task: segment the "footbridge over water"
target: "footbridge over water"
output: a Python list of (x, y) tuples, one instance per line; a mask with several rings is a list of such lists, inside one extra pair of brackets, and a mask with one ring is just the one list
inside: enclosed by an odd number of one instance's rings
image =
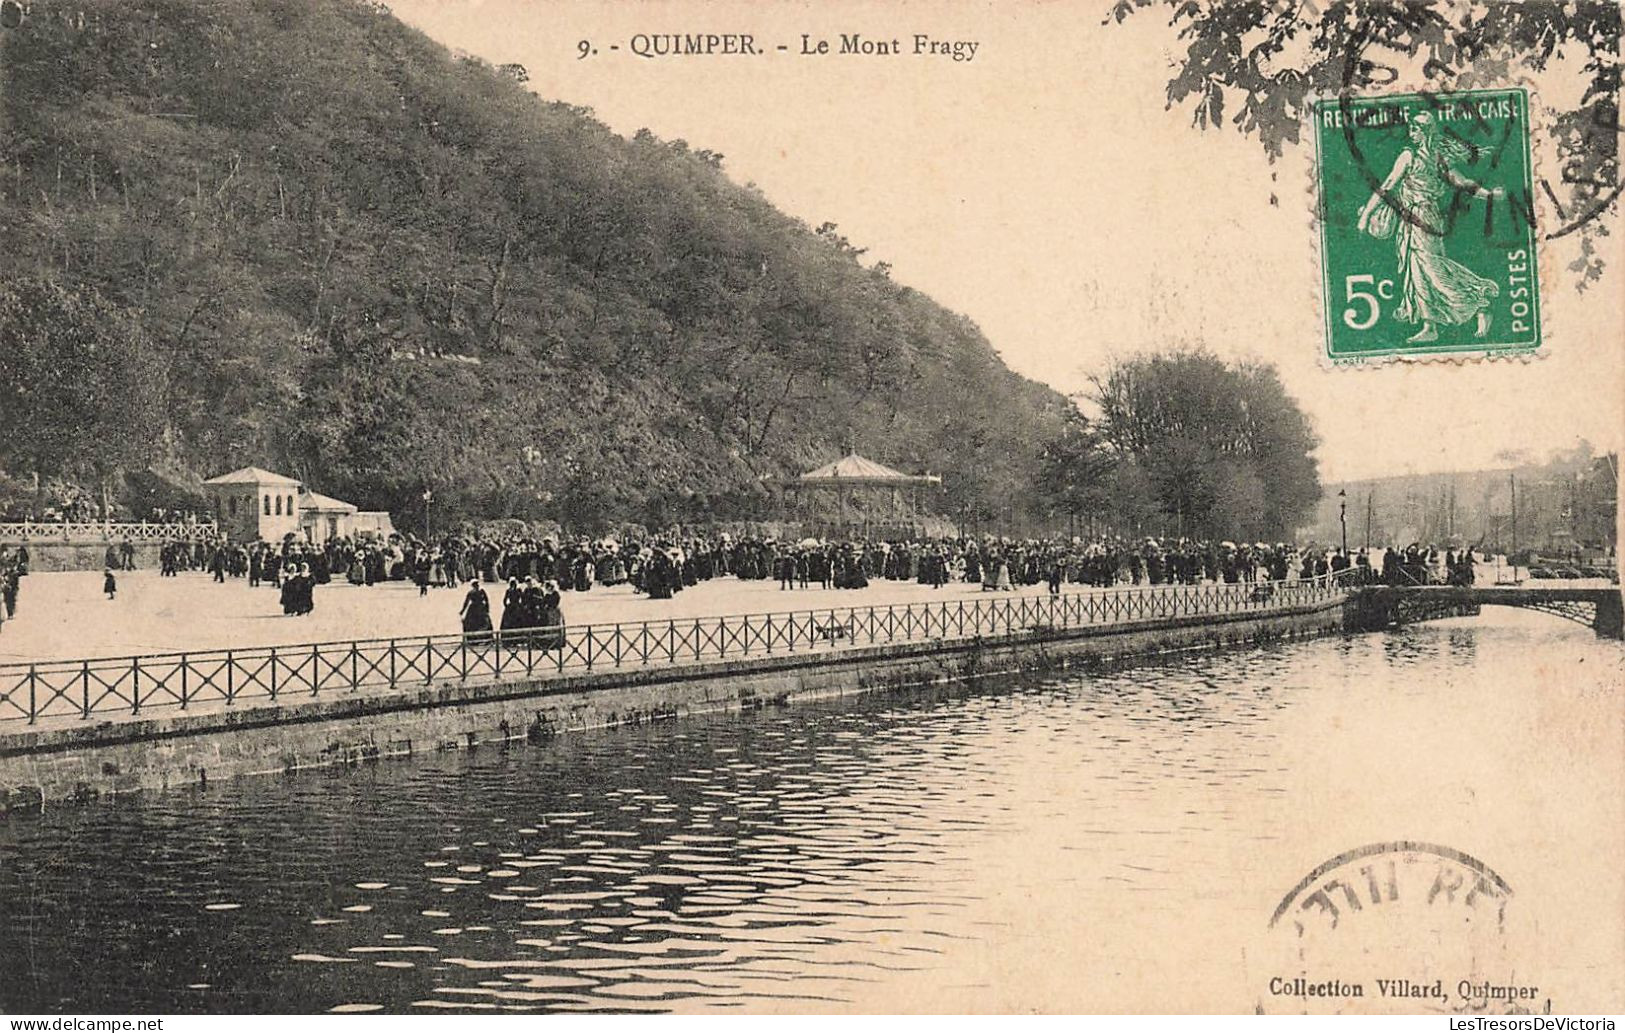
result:
[(1625, 610), (1618, 585), (1519, 585), (1457, 586), (1438, 585), (1398, 587), (1368, 586), (1358, 589), (1351, 600), (1350, 625), (1366, 631), (1448, 617), (1476, 615), (1484, 605), (1509, 606), (1548, 612), (1591, 627), (1599, 637), (1625, 639)]

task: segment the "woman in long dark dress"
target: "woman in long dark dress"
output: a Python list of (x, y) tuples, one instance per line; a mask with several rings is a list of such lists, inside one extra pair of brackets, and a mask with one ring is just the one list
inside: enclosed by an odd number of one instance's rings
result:
[(670, 558), (666, 553), (660, 550), (654, 550), (647, 560), (644, 569), (644, 588), (650, 599), (670, 599), (673, 595), (672, 577), (673, 570)]
[(314, 612), (314, 589), (317, 583), (312, 568), (309, 564), (301, 564), (301, 577), (302, 583), (301, 592), (302, 614), (309, 614)]
[(537, 624), (538, 630), (538, 647), (544, 651), (555, 649), (561, 649), (564, 643), (564, 621), (561, 608), (561, 594), (556, 582), (548, 581), (541, 591)]
[(298, 592), (297, 577), (292, 573), (282, 580), (279, 592), (279, 599), (284, 615), (295, 615), (298, 611)]
[(535, 641), (536, 629), (540, 627), (543, 609), (544, 589), (535, 577), (528, 577), (523, 592), (521, 607), (522, 619), (521, 626), (525, 635)]
[(522, 628), (523, 602), (523, 592), (517, 577), (510, 577), (502, 601), (502, 612), (500, 620), (500, 630), (504, 636), (517, 632)]
[(488, 638), (492, 628), (489, 597), (477, 579), (470, 581), (468, 591), (460, 613), (465, 639), (477, 639), (482, 640)]

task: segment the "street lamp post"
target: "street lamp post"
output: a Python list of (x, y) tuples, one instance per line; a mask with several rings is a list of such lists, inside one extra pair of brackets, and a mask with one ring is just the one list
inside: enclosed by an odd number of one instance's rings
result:
[(430, 540), (431, 536), (430, 530), (431, 526), (430, 521), (430, 506), (432, 499), (432, 490), (426, 489), (421, 496), (424, 503), (424, 539), (426, 543)]
[(1341, 531), (1341, 549), (1343, 554), (1346, 555), (1348, 550), (1347, 539), (1346, 514), (1346, 490), (1340, 489), (1338, 494), (1339, 498), (1339, 515)]

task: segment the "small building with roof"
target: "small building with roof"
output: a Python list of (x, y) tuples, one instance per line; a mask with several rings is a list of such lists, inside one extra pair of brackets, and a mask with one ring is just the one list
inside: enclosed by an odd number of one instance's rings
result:
[(851, 451), (840, 458), (792, 477), (764, 479), (782, 490), (786, 513), (811, 528), (828, 533), (917, 533), (924, 524), (920, 495), (941, 490), (942, 477), (932, 474), (907, 474)]
[(350, 535), (358, 510), (358, 506), (307, 489), (300, 492), (297, 501), (299, 523), (308, 541), (314, 544), (321, 544), (331, 539)]
[[(320, 544), (332, 538), (354, 534), (358, 521), (376, 527), (380, 514), (360, 514), (356, 505), (309, 490), (300, 480), (250, 465), (204, 481), (203, 486), (212, 503), (218, 525), (225, 534), (238, 541), (263, 540), (276, 543), (291, 533), (302, 533), (309, 542)], [(383, 524), (388, 525), (388, 514), (381, 514)]]
[(279, 541), (285, 534), (300, 531), (298, 498), (303, 486), (298, 480), (257, 467), (249, 466), (203, 481), (203, 486), (213, 505), (218, 526), (233, 539)]

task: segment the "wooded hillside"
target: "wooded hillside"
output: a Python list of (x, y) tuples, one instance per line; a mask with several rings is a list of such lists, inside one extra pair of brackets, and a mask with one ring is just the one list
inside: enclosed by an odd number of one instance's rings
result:
[(151, 466), (203, 476), (250, 463), (285, 470), (327, 493), (411, 518), (424, 487), (434, 488), (436, 513), (553, 518), (583, 530), (612, 521), (727, 518), (747, 513), (759, 475), (788, 473), (830, 459), (847, 443), (893, 466), (945, 473), (945, 511), (996, 514), (1032, 499), (1037, 455), (1061, 427), (1062, 397), (1009, 371), (973, 323), (866, 265), (832, 225), (813, 231), (725, 175), (722, 156), (644, 132), (622, 139), (582, 109), (537, 98), (523, 86), (524, 70), (453, 55), (375, 5), (346, 0), (34, 0), (22, 26), (3, 32), (0, 152), (0, 414), (30, 432), (0, 435), (0, 471), (92, 483)]

